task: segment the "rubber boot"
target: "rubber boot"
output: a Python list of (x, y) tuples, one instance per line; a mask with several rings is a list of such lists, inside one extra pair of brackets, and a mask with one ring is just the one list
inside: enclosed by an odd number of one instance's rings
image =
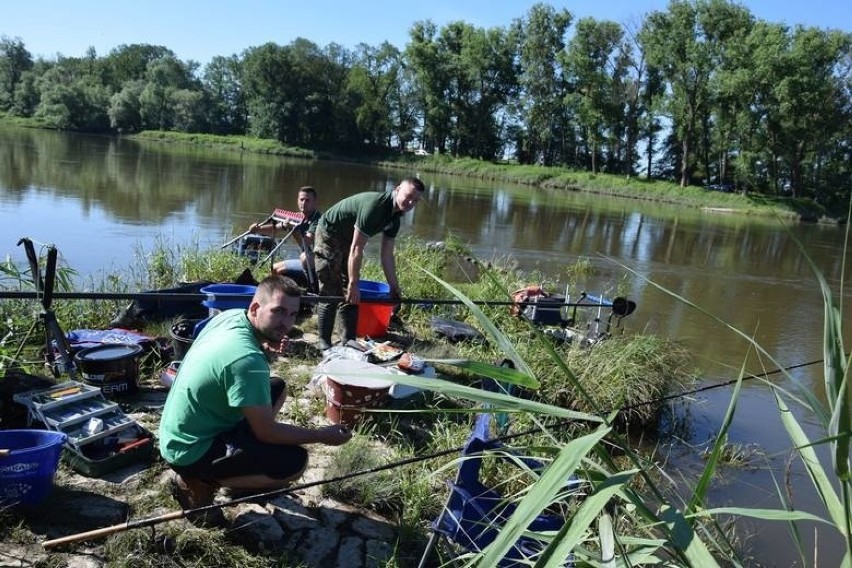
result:
[(342, 304), (339, 309), (343, 325), (343, 335), (341, 343), (345, 345), (348, 341), (357, 339), (358, 307), (359, 306), (351, 304)]
[(331, 347), (333, 331), (338, 307), (336, 304), (321, 303), (317, 305), (317, 320), (319, 340), (317, 345), (320, 350), (326, 350)]

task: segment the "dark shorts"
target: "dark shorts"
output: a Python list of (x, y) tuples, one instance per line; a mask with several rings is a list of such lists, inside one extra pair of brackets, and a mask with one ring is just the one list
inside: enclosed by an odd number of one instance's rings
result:
[[(308, 454), (304, 447), (263, 443), (256, 438), (247, 421), (243, 420), (233, 429), (216, 436), (209, 450), (197, 461), (187, 466), (169, 464), (172, 469), (180, 475), (197, 478), (209, 482), (213, 482), (226, 478), (253, 475), (265, 475), (274, 479), (288, 479), (300, 473), (307, 466)], [(276, 376), (269, 380), (273, 403), (284, 393), (285, 382)]]

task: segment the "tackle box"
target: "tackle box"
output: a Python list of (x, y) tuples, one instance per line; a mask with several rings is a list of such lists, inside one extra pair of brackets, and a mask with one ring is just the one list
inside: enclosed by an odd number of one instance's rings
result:
[(68, 436), (65, 446), (70, 452), (63, 452), (63, 457), (73, 469), (87, 476), (98, 476), (139, 461), (150, 461), (153, 447), (153, 437), (149, 432), (121, 410), (118, 404), (106, 399), (100, 388), (75, 381), (67, 381), (47, 389), (26, 392), (13, 395), (14, 401), (27, 407), (29, 422), (37, 421), (42, 423), (49, 429), (64, 433)]

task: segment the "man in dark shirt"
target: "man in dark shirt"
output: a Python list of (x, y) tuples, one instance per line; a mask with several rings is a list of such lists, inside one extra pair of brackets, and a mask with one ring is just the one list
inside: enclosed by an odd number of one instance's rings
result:
[(405, 179), (389, 193), (369, 192), (360, 193), (343, 199), (326, 211), (318, 224), (314, 249), (320, 296), (343, 296), (344, 304), (324, 303), (318, 306), (319, 347), (324, 350), (331, 346), (331, 339), (338, 307), (341, 314), (344, 330), (342, 338), (343, 343), (356, 338), (358, 311), (357, 305), (360, 301), (359, 283), (365, 248), (369, 238), (381, 232), (382, 236), (380, 257), (382, 267), (393, 298), (401, 298), (401, 291), (397, 277), (394, 252), (394, 243), (400, 227), (400, 219), (403, 214), (413, 209), (422, 196), (424, 189), (423, 181), (413, 177)]
[[(316, 279), (309, 276), (315, 273), (314, 263), (311, 252), (318, 223), (322, 213), (317, 208), (317, 192), (312, 186), (304, 186), (299, 189), (297, 200), (298, 209), (304, 216), (304, 224), (293, 232), (293, 236), (302, 251), (298, 259), (289, 259), (276, 262), (273, 266), (273, 272), (280, 275), (290, 277), (302, 286), (309, 287)], [(285, 235), (289, 230), (285, 223), (278, 221), (273, 221), (263, 224), (253, 223), (248, 230), (253, 234), (259, 234), (273, 237)]]

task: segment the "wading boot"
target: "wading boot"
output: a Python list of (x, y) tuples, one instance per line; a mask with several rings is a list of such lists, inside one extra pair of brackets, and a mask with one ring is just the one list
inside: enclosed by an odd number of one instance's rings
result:
[(339, 309), (343, 325), (343, 335), (341, 341), (344, 345), (348, 342), (357, 338), (358, 306), (351, 304), (342, 304)]
[(317, 345), (318, 349), (324, 351), (330, 348), (335, 321), (337, 308), (336, 304), (321, 303), (317, 305), (317, 322), (319, 339)]

